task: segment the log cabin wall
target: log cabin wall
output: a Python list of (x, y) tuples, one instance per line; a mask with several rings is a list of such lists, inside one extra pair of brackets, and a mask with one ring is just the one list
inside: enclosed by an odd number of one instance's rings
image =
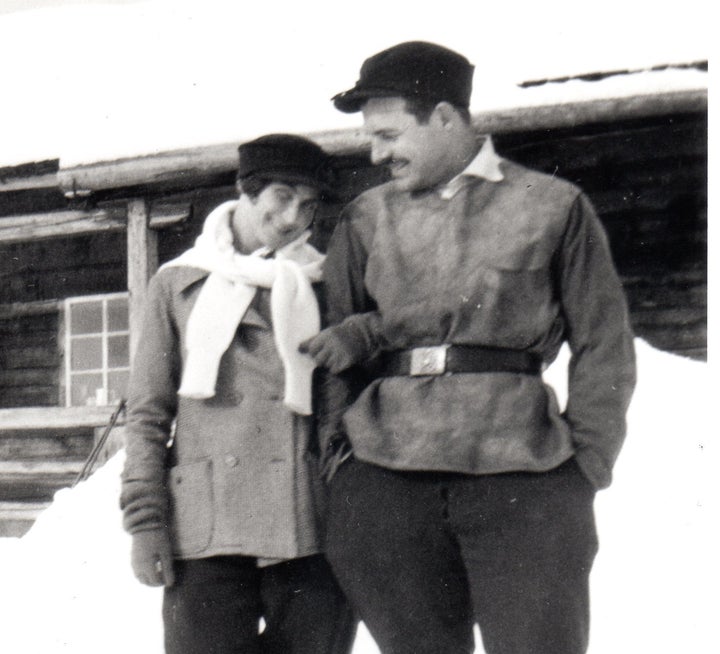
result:
[[(179, 174), (168, 181), (111, 185), (77, 197), (61, 192), (57, 179), (57, 161), (22, 171), (23, 179), (16, 190), (0, 168), (0, 533), (22, 534), (56, 489), (71, 483), (112, 409), (78, 407), (84, 411), (37, 417), (33, 407), (63, 407), (63, 301), (68, 297), (119, 292), (128, 290), (127, 206), (140, 197), (149, 208), (151, 226), (156, 218), (157, 258), (161, 265), (191, 245), (211, 208), (235, 195), (234, 176), (224, 154), (224, 169), (194, 177), (192, 186)], [(573, 181), (587, 192), (608, 231), (614, 258), (626, 290), (635, 333), (657, 348), (705, 361), (707, 354), (707, 114), (706, 109), (542, 129), (499, 130), (494, 138), (499, 154), (523, 164)], [(384, 171), (370, 165), (366, 146), (335, 150), (342, 190), (342, 201), (327, 208), (316, 224), (315, 243), (324, 248), (343, 204), (364, 190), (387, 179)], [(41, 231), (34, 238), (16, 238), (13, 220), (24, 213), (74, 217), (73, 211), (90, 212), (110, 227), (104, 231), (49, 237)], [(164, 220), (176, 205), (184, 205), (182, 220)], [(32, 420), (14, 414), (24, 408), (32, 412)], [(131, 175), (137, 175), (133, 162), (124, 162)]]
[[(607, 228), (616, 264), (625, 285), (636, 334), (660, 349), (699, 359), (706, 359), (707, 271), (707, 117), (703, 112), (581, 127), (507, 134), (496, 137), (497, 150), (505, 157), (577, 183), (589, 195)], [(127, 246), (122, 231), (0, 245), (0, 311), (0, 407), (57, 405), (60, 366), (58, 306), (51, 303), (72, 296), (123, 291), (127, 288)], [(152, 202), (187, 202), (193, 207), (190, 221), (161, 231), (158, 243), (160, 263), (167, 261), (192, 244), (207, 213), (215, 204), (234, 195), (234, 188), (227, 178), (221, 185), (187, 191), (174, 189), (147, 198)], [(383, 172), (373, 168), (362, 154), (338, 158), (344, 201), (384, 179)], [(316, 242), (324, 247), (341, 206), (335, 205), (319, 220)], [(99, 196), (100, 203), (118, 203), (118, 198)], [(9, 306), (35, 305), (13, 314)]]
[(592, 200), (607, 230), (615, 262), (626, 290), (634, 332), (658, 349), (701, 360), (707, 359), (707, 159), (708, 127), (706, 113), (689, 113), (565, 129), (506, 135), (497, 139), (498, 150), (508, 158), (577, 183)]
[(38, 406), (58, 406), (60, 394), (59, 308), (56, 301), (25, 306), (25, 312), (5, 310), (0, 312), (0, 408)]
[[(0, 409), (18, 407), (47, 407), (64, 405), (62, 382), (63, 362), (63, 300), (70, 297), (122, 292), (128, 289), (127, 243), (125, 231), (109, 231), (64, 238), (58, 237), (18, 242), (0, 243)], [(158, 246), (160, 263), (169, 260), (191, 245), (199, 230), (199, 224), (190, 220), (163, 230)], [(217, 202), (232, 196), (235, 188), (227, 186), (188, 193), (163, 194), (158, 197), (148, 196), (152, 202), (166, 204), (168, 198), (193, 206), (202, 218)], [(119, 200), (101, 200), (98, 204), (116, 206)], [(54, 210), (68, 208), (53, 206)]]

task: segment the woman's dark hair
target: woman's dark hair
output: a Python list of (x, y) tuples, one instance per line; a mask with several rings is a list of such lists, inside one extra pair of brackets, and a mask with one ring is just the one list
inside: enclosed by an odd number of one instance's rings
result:
[[(281, 175), (260, 175), (252, 174), (244, 177), (236, 176), (236, 188), (239, 193), (244, 194), (253, 199), (257, 198), (267, 186), (273, 183), (282, 183), (294, 187), (300, 184), (309, 184), (305, 181), (299, 181), (291, 177), (285, 178)], [(328, 190), (319, 188), (319, 200), (327, 202), (335, 200), (336, 196)]]
[(243, 178), (240, 177), (236, 178), (236, 185), (240, 193), (245, 194), (254, 199), (270, 184), (281, 180), (276, 179), (259, 175), (251, 175)]

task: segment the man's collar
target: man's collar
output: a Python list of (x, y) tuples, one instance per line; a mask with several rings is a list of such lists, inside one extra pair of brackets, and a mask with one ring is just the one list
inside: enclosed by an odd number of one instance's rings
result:
[(494, 182), (498, 182), (503, 180), (504, 176), (500, 168), (502, 160), (496, 153), (491, 136), (487, 135), (478, 153), (461, 174), (475, 176)]
[(503, 180), (504, 176), (500, 167), (502, 160), (495, 151), (491, 136), (487, 134), (477, 154), (470, 162), (463, 171), (439, 189), (440, 196), (445, 199), (451, 199), (464, 185), (468, 178), (476, 177), (493, 182), (499, 182)]

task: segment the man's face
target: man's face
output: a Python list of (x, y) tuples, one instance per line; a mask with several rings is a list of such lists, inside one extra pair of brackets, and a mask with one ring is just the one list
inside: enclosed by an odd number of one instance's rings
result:
[(371, 139), (371, 155), (373, 164), (386, 164), (399, 189), (409, 191), (430, 188), (448, 179), (447, 159), (449, 143), (447, 132), (437, 111), (433, 112), (427, 124), (419, 123), (416, 117), (406, 111), (405, 100), (398, 97), (370, 98), (364, 105), (362, 110), (365, 128)]
[(294, 185), (283, 182), (273, 182), (268, 185), (254, 198), (248, 198), (247, 211), (243, 212), (245, 225), (240, 226), (240, 232), (243, 236), (243, 244), (253, 250), (265, 245), (272, 250), (279, 249), (296, 239), (309, 227), (313, 220), (319, 203), (319, 190), (302, 184)]

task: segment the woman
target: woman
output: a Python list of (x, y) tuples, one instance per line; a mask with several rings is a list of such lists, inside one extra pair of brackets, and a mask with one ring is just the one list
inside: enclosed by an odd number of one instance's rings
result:
[(171, 654), (243, 652), (329, 654), (349, 652), (354, 632), (353, 618), (321, 552), (318, 518), (322, 510), (322, 488), (311, 441), (313, 359), (299, 352), (297, 344), (317, 333), (321, 323), (312, 284), (320, 278), (323, 256), (307, 243), (308, 231), (323, 193), (329, 188), (328, 156), (315, 144), (295, 135), (269, 135), (239, 146), (238, 200), (221, 205), (208, 216), (194, 247), (161, 268), (149, 284), (145, 321), (131, 375), (127, 427), (127, 458), (123, 474), (121, 499), (125, 528), (133, 535), (132, 562), (136, 577), (147, 585), (164, 585), (163, 615), (166, 651)]

